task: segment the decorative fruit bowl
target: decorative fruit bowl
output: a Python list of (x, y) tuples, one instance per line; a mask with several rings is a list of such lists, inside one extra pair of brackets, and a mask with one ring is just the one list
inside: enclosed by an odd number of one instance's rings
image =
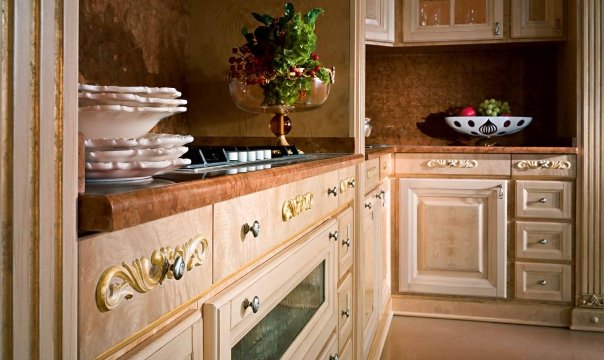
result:
[(515, 116), (451, 116), (445, 118), (446, 123), (452, 128), (458, 132), (469, 135), (488, 138), (513, 134), (523, 129), (531, 123), (533, 117)]

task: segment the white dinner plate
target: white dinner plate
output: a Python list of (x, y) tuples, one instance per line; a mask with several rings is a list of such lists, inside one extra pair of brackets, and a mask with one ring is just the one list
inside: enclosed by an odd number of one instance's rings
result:
[(122, 86), (100, 85), (79, 84), (78, 89), (85, 92), (108, 93), (127, 93), (150, 97), (165, 98), (178, 98), (183, 94), (174, 88), (166, 87), (156, 87), (134, 86)]
[(115, 150), (130, 149), (155, 148), (170, 148), (182, 146), (191, 142), (195, 139), (190, 135), (168, 134), (154, 134), (150, 133), (138, 138), (115, 138), (85, 139), (84, 142), (86, 151)]

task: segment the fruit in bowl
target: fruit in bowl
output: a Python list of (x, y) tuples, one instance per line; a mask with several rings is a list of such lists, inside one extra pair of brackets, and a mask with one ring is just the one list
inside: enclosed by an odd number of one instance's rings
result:
[(470, 106), (466, 106), (459, 111), (459, 115), (462, 116), (476, 116), (476, 112), (474, 108)]

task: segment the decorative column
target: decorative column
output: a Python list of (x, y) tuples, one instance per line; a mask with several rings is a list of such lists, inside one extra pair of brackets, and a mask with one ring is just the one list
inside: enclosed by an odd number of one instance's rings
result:
[(604, 162), (604, 93), (603, 89), (604, 69), (604, 6), (601, 0), (578, 1), (579, 26), (578, 31), (579, 44), (578, 49), (578, 73), (579, 156), (581, 165), (578, 176), (577, 209), (577, 256), (576, 301), (572, 316), (571, 328), (578, 330), (604, 331)]

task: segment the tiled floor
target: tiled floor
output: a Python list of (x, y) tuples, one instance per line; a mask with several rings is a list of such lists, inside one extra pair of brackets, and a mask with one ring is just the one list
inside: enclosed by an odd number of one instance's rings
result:
[(453, 360), (457, 359), (470, 360), (524, 359), (529, 360), (577, 360), (604, 359), (604, 333), (571, 331), (567, 329), (456, 320), (450, 320), (412, 317), (394, 316), (382, 355), (381, 360)]

